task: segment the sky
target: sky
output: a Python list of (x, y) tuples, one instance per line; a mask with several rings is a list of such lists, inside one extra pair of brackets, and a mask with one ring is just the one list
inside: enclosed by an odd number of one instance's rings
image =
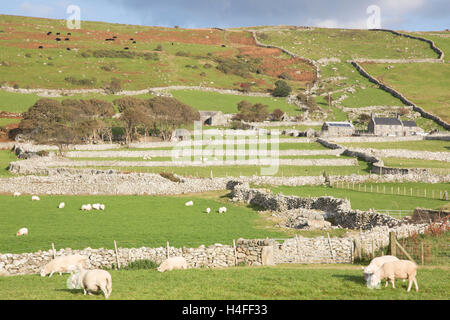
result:
[(195, 28), (218, 27), (224, 28), (250, 26), (269, 25), (287, 25), (365, 29), (369, 26), (399, 30), (422, 31), (442, 30), (450, 28), (450, 0), (337, 0), (333, 1), (315, 0), (167, 0), (163, 1), (145, 0), (61, 0), (54, 1), (44, 0), (15, 0), (11, 1), (1, 0), (0, 14), (27, 16), (46, 18), (65, 19), (69, 18), (73, 12), (67, 13), (68, 5), (75, 5), (79, 7), (81, 20), (110, 22), (115, 23), (139, 25), (172, 27), (176, 25), (185, 28)]

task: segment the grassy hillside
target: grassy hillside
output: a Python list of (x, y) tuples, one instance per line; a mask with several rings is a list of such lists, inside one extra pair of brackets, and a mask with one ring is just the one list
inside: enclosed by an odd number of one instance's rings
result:
[[(263, 90), (273, 87), (273, 83), (282, 72), (292, 73), (299, 72), (292, 80), (293, 85), (301, 87), (315, 75), (311, 66), (299, 59), (293, 59), (279, 50), (267, 50), (256, 46), (246, 31), (235, 32), (231, 35), (216, 29), (188, 29), (136, 26), (82, 21), (82, 29), (76, 30), (66, 29), (65, 20), (56, 20), (0, 15), (0, 77), (4, 83), (11, 86), (16, 85), (22, 88), (96, 88), (106, 86), (114, 77), (122, 80), (122, 87), (129, 90), (171, 85), (206, 85), (216, 87), (237, 88), (241, 82), (254, 83), (253, 90)], [(225, 73), (217, 69), (219, 56), (231, 64), (259, 58), (259, 72), (249, 71), (247, 76), (242, 76), (235, 72)], [(104, 41), (115, 36), (115, 41)], [(66, 81), (66, 77), (72, 77), (73, 81)], [(62, 41), (55, 41), (58, 36)]]

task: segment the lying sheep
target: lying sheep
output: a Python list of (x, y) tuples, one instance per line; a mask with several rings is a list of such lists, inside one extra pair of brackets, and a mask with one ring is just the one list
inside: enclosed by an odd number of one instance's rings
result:
[(226, 213), (227, 212), (227, 208), (225, 207), (220, 207), (219, 209), (219, 213)]
[(63, 202), (61, 202), (58, 207), (59, 209), (60, 207), (60, 209), (65, 207), (65, 203)]
[(19, 192), (14, 192), (13, 196), (16, 197), (20, 196), (22, 194)]
[(32, 196), (32, 201), (38, 201), (41, 199), (37, 196)]
[[(411, 288), (413, 281), (417, 292), (419, 290), (418, 285), (416, 280), (417, 266), (416, 264), (408, 260), (399, 260), (385, 263), (372, 274), (370, 278), (370, 285), (375, 287), (379, 285), (382, 279), (387, 279), (391, 281), (393, 289), (395, 286), (395, 278), (404, 279), (408, 279), (409, 281), (407, 292), (409, 292)], [(388, 281), (386, 281), (386, 288), (388, 285)]]
[(181, 257), (173, 257), (167, 259), (161, 263), (161, 264), (157, 269), (159, 272), (170, 271), (174, 269), (187, 269), (187, 262), (185, 258)]
[(80, 270), (86, 267), (86, 258), (78, 254), (66, 256), (59, 257), (54, 259), (44, 266), (40, 273), (42, 277), (43, 277), (50, 273), (50, 278), (54, 272), (58, 272), (61, 276), (63, 273), (72, 272), (76, 270)]
[(207, 208), (206, 209), (206, 213), (209, 214), (211, 210), (209, 207)]
[(105, 205), (104, 204), (100, 204), (100, 210), (105, 210)]
[(96, 210), (100, 210), (100, 204), (98, 203), (94, 203), (96, 204), (92, 204), (92, 208)]
[(88, 205), (82, 205), (81, 210), (84, 211), (88, 211), (92, 210), (92, 205), (90, 204), (86, 204)]
[(28, 229), (26, 228), (22, 228), (18, 230), (16, 234), (16, 236), (28, 235)]
[(185, 206), (193, 206), (194, 202), (193, 204), (193, 201), (189, 201), (185, 203)]
[(87, 291), (89, 295), (93, 294), (90, 292), (98, 292), (99, 288), (103, 292), (107, 300), (112, 291), (112, 278), (109, 272), (103, 270), (96, 269), (92, 270), (81, 270), (72, 277), (72, 287), (82, 287), (85, 296)]
[(363, 271), (364, 279), (367, 281), (370, 275), (372, 274), (380, 267), (386, 262), (396, 261), (400, 260), (396, 257), (391, 255), (384, 255), (386, 256), (377, 257), (373, 259), (367, 267), (362, 267)]

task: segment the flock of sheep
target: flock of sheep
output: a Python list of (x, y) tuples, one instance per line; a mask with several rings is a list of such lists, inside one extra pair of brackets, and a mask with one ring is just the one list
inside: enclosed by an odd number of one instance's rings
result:
[[(102, 291), (106, 299), (109, 297), (112, 291), (112, 279), (110, 273), (104, 270), (97, 269), (93, 270), (86, 270), (86, 258), (80, 255), (71, 255), (56, 258), (47, 264), (41, 271), (41, 276), (52, 275), (56, 272), (61, 273), (72, 273), (70, 281), (73, 288), (81, 287), (85, 294), (95, 292)], [(386, 279), (386, 288), (390, 280), (394, 289), (395, 287), (395, 278), (409, 280), (407, 292), (409, 292), (413, 283), (417, 292), (419, 290), (416, 278), (417, 268), (416, 264), (408, 260), (400, 260), (394, 256), (387, 255), (379, 257), (373, 259), (367, 267), (362, 267), (364, 278), (369, 288), (380, 287), (381, 280)], [(187, 261), (182, 257), (173, 257), (167, 259), (156, 269), (161, 272), (168, 271), (175, 269), (187, 269)], [(85, 211), (96, 210), (105, 210), (105, 204), (96, 203), (94, 204), (83, 204), (81, 210)], [(17, 236), (28, 235), (28, 228), (22, 228), (16, 234)], [(227, 207), (219, 207), (218, 213), (227, 213)], [(192, 200), (185, 203), (185, 206), (193, 206), (194, 202)], [(38, 201), (41, 199), (37, 196), (32, 196), (32, 201)], [(61, 209), (65, 207), (65, 203), (61, 202), (58, 207)], [(212, 211), (209, 207), (204, 211), (208, 214)], [(14, 197), (20, 196), (20, 193), (15, 192)]]
[[(225, 213), (227, 212), (227, 208), (225, 207), (221, 207), (218, 209), (218, 213)], [(192, 200), (187, 202), (186, 201), (185, 206), (193, 206), (194, 204), (194, 202)], [(207, 207), (205, 211), (208, 215), (211, 212), (211, 208)]]
[[(84, 211), (99, 210), (105, 210), (106, 207), (105, 204), (96, 203), (94, 204), (84, 204), (82, 205), (80, 210)], [(16, 236), (19, 236), (28, 235), (29, 231), (28, 228), (24, 227), (22, 228), (21, 228), (16, 232)], [(31, 200), (34, 201), (40, 201), (40, 197), (39, 196), (33, 195)], [(59, 210), (65, 208), (65, 202), (61, 202), (58, 206)], [(18, 192), (14, 192), (13, 196), (16, 197), (22, 196), (20, 195), (22, 194)]]
[[(56, 258), (51, 261), (44, 266), (40, 273), (41, 277), (45, 277), (48, 273), (50, 278), (55, 272), (60, 274), (65, 273), (71, 273), (71, 277), (69, 279), (70, 286), (73, 288), (82, 288), (85, 296), (87, 292), (90, 296), (94, 292), (102, 291), (106, 299), (108, 299), (112, 291), (112, 279), (111, 275), (108, 271), (99, 269), (89, 270), (86, 269), (86, 262), (87, 258), (77, 254), (74, 255), (64, 256)], [(163, 261), (157, 269), (160, 272), (170, 271), (176, 269), (187, 269), (187, 262), (185, 258), (181, 257), (172, 257)]]

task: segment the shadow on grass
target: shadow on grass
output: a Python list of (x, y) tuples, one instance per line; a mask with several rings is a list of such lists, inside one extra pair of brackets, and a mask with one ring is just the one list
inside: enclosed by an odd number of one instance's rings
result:
[(335, 275), (332, 275), (332, 277), (337, 278), (341, 278), (346, 281), (351, 281), (357, 284), (362, 285), (366, 285), (366, 282), (363, 277), (362, 272), (361, 275), (343, 275), (339, 274)]

